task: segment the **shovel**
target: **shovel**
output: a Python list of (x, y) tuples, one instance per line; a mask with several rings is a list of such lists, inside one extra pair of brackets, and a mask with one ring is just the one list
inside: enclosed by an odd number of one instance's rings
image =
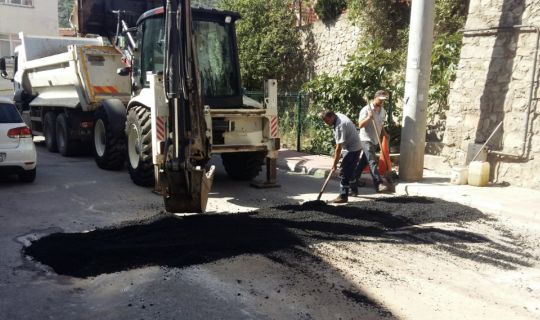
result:
[(319, 195), (318, 193), (317, 201), (319, 201), (329, 181), (331, 177), (334, 172), (334, 168), (333, 170), (332, 168), (328, 175), (321, 189)]

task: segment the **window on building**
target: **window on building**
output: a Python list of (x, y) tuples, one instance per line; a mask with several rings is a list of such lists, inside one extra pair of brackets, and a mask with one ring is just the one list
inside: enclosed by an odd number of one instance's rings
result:
[(23, 6), (33, 6), (33, 1), (35, 0), (0, 0), (0, 4), (7, 4)]
[(0, 35), (0, 57), (7, 56), (11, 55), (11, 47), (9, 35), (1, 34)]
[(15, 34), (10, 35), (8, 34), (1, 34), (0, 32), (0, 57), (7, 56), (11, 56), (13, 53), (16, 46), (20, 44), (20, 41)]

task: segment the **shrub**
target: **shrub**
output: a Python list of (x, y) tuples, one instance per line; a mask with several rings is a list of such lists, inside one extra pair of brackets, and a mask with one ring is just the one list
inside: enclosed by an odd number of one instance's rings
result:
[(325, 23), (331, 21), (335, 20), (342, 12), (347, 6), (346, 0), (318, 0), (314, 8), (315, 11), (320, 19)]

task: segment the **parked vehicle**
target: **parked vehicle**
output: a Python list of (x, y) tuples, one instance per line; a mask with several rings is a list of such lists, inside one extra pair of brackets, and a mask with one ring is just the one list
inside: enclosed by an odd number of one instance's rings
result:
[[(279, 147), (277, 107), (277, 81), (266, 80), (264, 104), (243, 96), (242, 92), (235, 29), (235, 23), (240, 17), (237, 13), (210, 9), (192, 8), (190, 0), (76, 0), (74, 15), (79, 33), (88, 36), (84, 38), (49, 38), (20, 35), (21, 44), (14, 59), (15, 102), (28, 116), (32, 130), (45, 136), (47, 148), (67, 156), (72, 155), (81, 143), (91, 143), (97, 166), (106, 169), (120, 169), (126, 162), (132, 181), (139, 185), (154, 186), (162, 192), (167, 210), (171, 212), (204, 212), (214, 170), (206, 165), (212, 155), (220, 153), (226, 172), (237, 180), (251, 180), (259, 174), (266, 160), (266, 180), (260, 187), (275, 187), (277, 151)], [(0, 59), (0, 74), (7, 78), (6, 57)]]
[(0, 100), (0, 175), (18, 174), (20, 180), (24, 182), (34, 182), (36, 175), (36, 170), (37, 158), (36, 151), (31, 131), (28, 126), (24, 123), (22, 118), (15, 105), (11, 101)]

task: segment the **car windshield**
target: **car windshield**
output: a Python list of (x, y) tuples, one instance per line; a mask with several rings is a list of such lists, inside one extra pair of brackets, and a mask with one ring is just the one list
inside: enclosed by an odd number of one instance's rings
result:
[(13, 104), (7, 103), (1, 103), (0, 101), (0, 123), (22, 123), (23, 121), (15, 106)]

